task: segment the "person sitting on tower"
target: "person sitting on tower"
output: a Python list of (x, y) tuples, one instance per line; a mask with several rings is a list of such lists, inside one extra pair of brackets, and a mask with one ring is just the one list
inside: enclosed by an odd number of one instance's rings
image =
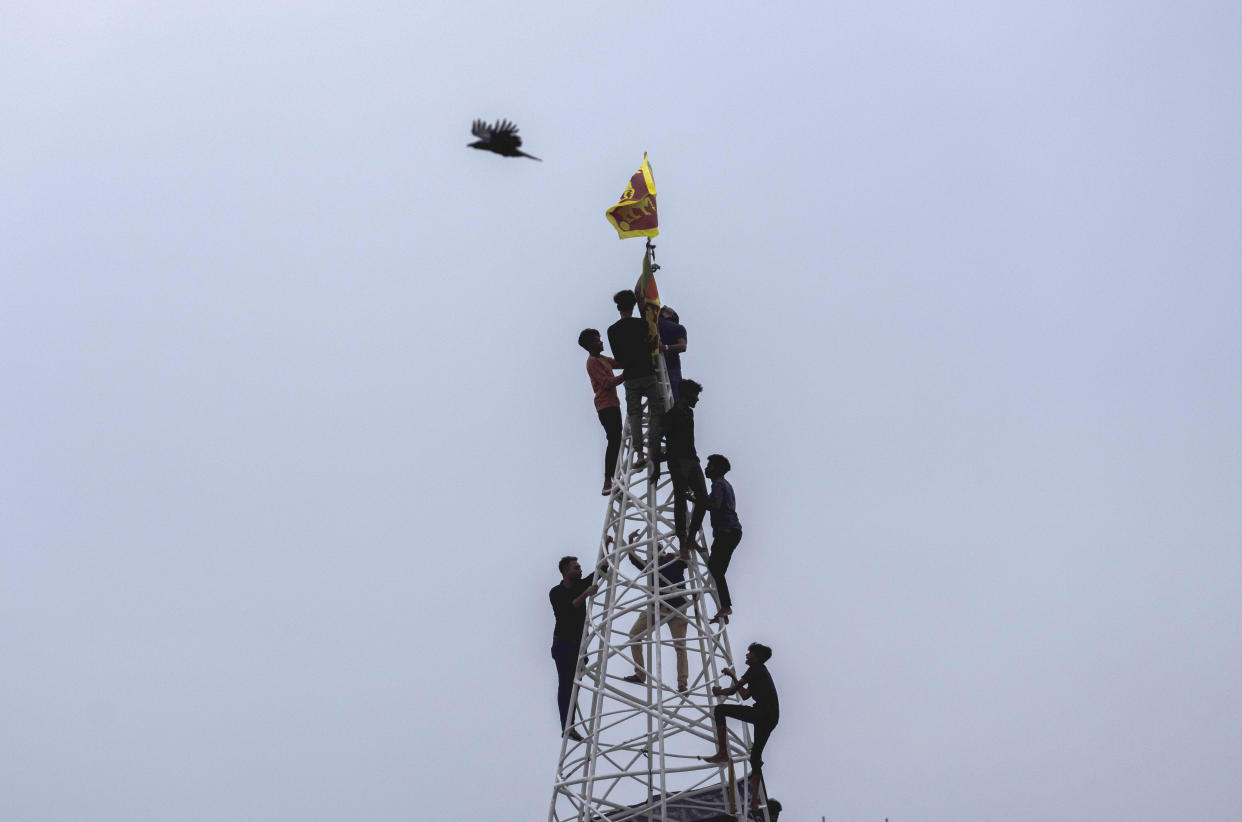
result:
[[(674, 642), (677, 670), (677, 690), (684, 694), (688, 688), (688, 660), (684, 642), (688, 623), (685, 613), (686, 597), (681, 595), (668, 596), (671, 592), (684, 590), (685, 563), (672, 551), (657, 556), (657, 564), (659, 583), (658, 596), (662, 598), (659, 619), (666, 621)], [(653, 629), (648, 609), (643, 609), (635, 621), (629, 633), (635, 673), (622, 679), (628, 683), (644, 684), (646, 677), (642, 649), (639, 639)], [(636, 557), (632, 546), (625, 556), (640, 572), (648, 572), (648, 567)], [(641, 531), (634, 531), (629, 537), (628, 542), (631, 547)]]
[(612, 371), (620, 368), (613, 359), (602, 355), (604, 348), (600, 332), (592, 327), (581, 331), (577, 343), (589, 353), (586, 368), (594, 394), (594, 403), (599, 420), (606, 433), (605, 472), (601, 494), (607, 495), (611, 492), (622, 435), (622, 426), (620, 402), (615, 388), (624, 381), (624, 375), (613, 375)]
[[(581, 566), (576, 557), (566, 556), (560, 559), (558, 567), (563, 579), (549, 591), (549, 597), (555, 617), (555, 623), (551, 654), (556, 664), (558, 677), (558, 705), (560, 713), (562, 732), (568, 731), (568, 736), (575, 741), (582, 741), (582, 736), (568, 724), (572, 714), (570, 702), (577, 663), (581, 654), (580, 647), (586, 617), (585, 604), (587, 599), (598, 591), (599, 587), (594, 581), (597, 571), (583, 579)], [(601, 573), (605, 570), (601, 567), (597, 573)]]
[(770, 648), (759, 643), (751, 643), (744, 659), (749, 667), (739, 681), (729, 667), (721, 671), (732, 679), (733, 685), (729, 687), (712, 686), (713, 695), (721, 696), (740, 695), (742, 699), (753, 698), (754, 706), (721, 703), (714, 708), (714, 716), (717, 741), (717, 753), (703, 760), (712, 764), (723, 764), (729, 760), (726, 737), (726, 716), (754, 724), (754, 739), (750, 756), (750, 806), (753, 811), (758, 808), (758, 795), (762, 771), (762, 753), (772, 731), (779, 722), (779, 704), (776, 690), (765, 663), (771, 658), (772, 652)]
[(679, 387), (681, 380), (680, 354), (685, 352), (687, 345), (687, 333), (685, 327), (680, 324), (677, 312), (671, 306), (665, 305), (660, 308), (658, 320), (658, 331), (660, 339), (660, 350), (664, 353), (666, 366), (673, 402), (677, 402), (679, 395)]
[[(693, 409), (697, 404), (703, 387), (695, 380), (682, 380), (680, 398), (677, 404), (664, 415), (664, 429), (667, 440), (667, 453), (668, 469), (674, 491), (674, 524), (680, 543), (680, 555), (683, 560), (689, 560), (689, 547), (693, 542), (701, 526), (708, 497), (704, 476), (695, 448)], [(688, 528), (686, 522), (686, 496), (693, 496), (694, 505)]]
[(608, 329), (607, 334), (614, 360), (623, 370), (627, 411), (633, 448), (636, 458), (633, 469), (641, 469), (649, 463), (644, 456), (641, 416), (641, 401), (643, 396), (647, 396), (650, 415), (648, 438), (651, 470), (658, 471), (657, 459), (662, 417), (666, 407), (662, 388), (653, 363), (653, 351), (647, 321), (632, 314), (638, 299), (633, 291), (619, 291), (612, 297), (621, 318)]
[(711, 490), (708, 496), (708, 505), (713, 536), (710, 556), (706, 565), (715, 582), (719, 603), (718, 613), (709, 621), (727, 623), (732, 612), (730, 591), (725, 576), (733, 553), (740, 542), (742, 530), (736, 511), (735, 495), (732, 486), (724, 477), (732, 469), (729, 460), (720, 454), (713, 454), (708, 457), (704, 473), (711, 482)]

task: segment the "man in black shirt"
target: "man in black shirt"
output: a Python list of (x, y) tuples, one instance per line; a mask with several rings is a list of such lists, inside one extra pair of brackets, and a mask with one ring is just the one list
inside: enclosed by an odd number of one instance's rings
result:
[(653, 356), (653, 343), (646, 320), (632, 315), (637, 299), (633, 291), (619, 291), (613, 298), (621, 318), (608, 329), (607, 334), (615, 363), (623, 369), (627, 416), (629, 420), (633, 450), (637, 458), (633, 468), (640, 469), (649, 463), (641, 456), (644, 452), (641, 423), (641, 403), (643, 395), (647, 397), (650, 415), (649, 436), (650, 466), (655, 471), (662, 419), (666, 406), (661, 384), (655, 370)]
[[(681, 559), (689, 560), (689, 548), (700, 528), (705, 514), (708, 497), (703, 471), (696, 453), (694, 438), (694, 409), (703, 387), (695, 381), (686, 379), (681, 382), (680, 396), (676, 405), (664, 415), (663, 427), (667, 440), (667, 452), (668, 468), (674, 491), (674, 523), (681, 545)], [(695, 504), (688, 528), (686, 524), (686, 496), (691, 496)]]
[(566, 556), (559, 561), (558, 567), (563, 579), (549, 591), (549, 597), (555, 616), (555, 623), (551, 654), (556, 664), (558, 676), (558, 703), (563, 733), (568, 728), (569, 738), (580, 742), (582, 738), (575, 729), (568, 727), (571, 715), (570, 702), (585, 620), (585, 601), (599, 590), (594, 581), (595, 573), (583, 579), (581, 566), (576, 557)]
[(755, 725), (754, 738), (750, 758), (751, 769), (750, 784), (751, 810), (757, 809), (759, 787), (762, 771), (762, 754), (769, 737), (779, 720), (779, 704), (776, 690), (765, 665), (772, 653), (771, 649), (759, 643), (752, 643), (748, 648), (745, 660), (749, 668), (740, 680), (735, 677), (731, 669), (726, 668), (721, 671), (733, 680), (733, 685), (727, 688), (713, 687), (713, 694), (724, 697), (738, 692), (743, 699), (754, 698), (754, 706), (721, 703), (715, 707), (714, 715), (717, 738), (717, 754), (703, 759), (708, 763), (723, 764), (729, 760), (727, 748), (725, 719), (730, 716)]

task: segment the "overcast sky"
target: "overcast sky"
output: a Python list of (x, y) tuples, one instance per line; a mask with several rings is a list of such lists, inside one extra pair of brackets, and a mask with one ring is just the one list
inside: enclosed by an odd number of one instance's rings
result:
[[(793, 822), (1084, 822), (1242, 819), (1242, 333), (1242, 94), (1242, 7), (1235, 2), (492, 4), (9, 1), (0, 13), (0, 374), (8, 394), (0, 412), (0, 818), (17, 822), (177, 822), (546, 819), (558, 747), (549, 590), (560, 555), (594, 556), (605, 505), (597, 493), (603, 444), (576, 334), (614, 319), (609, 296), (638, 277), (642, 240), (619, 241), (603, 216), (648, 151), (660, 194), (659, 288), (689, 330), (683, 372), (706, 386), (697, 416), (700, 452), (729, 455), (745, 538), (732, 563), (732, 646), (768, 642), (784, 715), (766, 753), (768, 785)], [(472, 119), (514, 119), (538, 163), (468, 150)]]

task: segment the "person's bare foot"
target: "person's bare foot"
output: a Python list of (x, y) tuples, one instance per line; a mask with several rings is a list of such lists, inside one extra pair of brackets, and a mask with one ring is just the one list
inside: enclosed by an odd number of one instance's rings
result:
[(729, 756), (725, 753), (718, 753), (709, 757), (703, 757), (703, 761), (709, 764), (723, 764), (729, 761)]

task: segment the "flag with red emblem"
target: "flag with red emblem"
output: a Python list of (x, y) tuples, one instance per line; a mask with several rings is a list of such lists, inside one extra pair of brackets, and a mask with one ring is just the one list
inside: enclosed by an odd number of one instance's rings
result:
[(656, 201), (656, 188), (646, 152), (641, 167), (631, 178), (618, 203), (607, 210), (606, 215), (621, 239), (640, 236), (651, 237), (659, 235)]

